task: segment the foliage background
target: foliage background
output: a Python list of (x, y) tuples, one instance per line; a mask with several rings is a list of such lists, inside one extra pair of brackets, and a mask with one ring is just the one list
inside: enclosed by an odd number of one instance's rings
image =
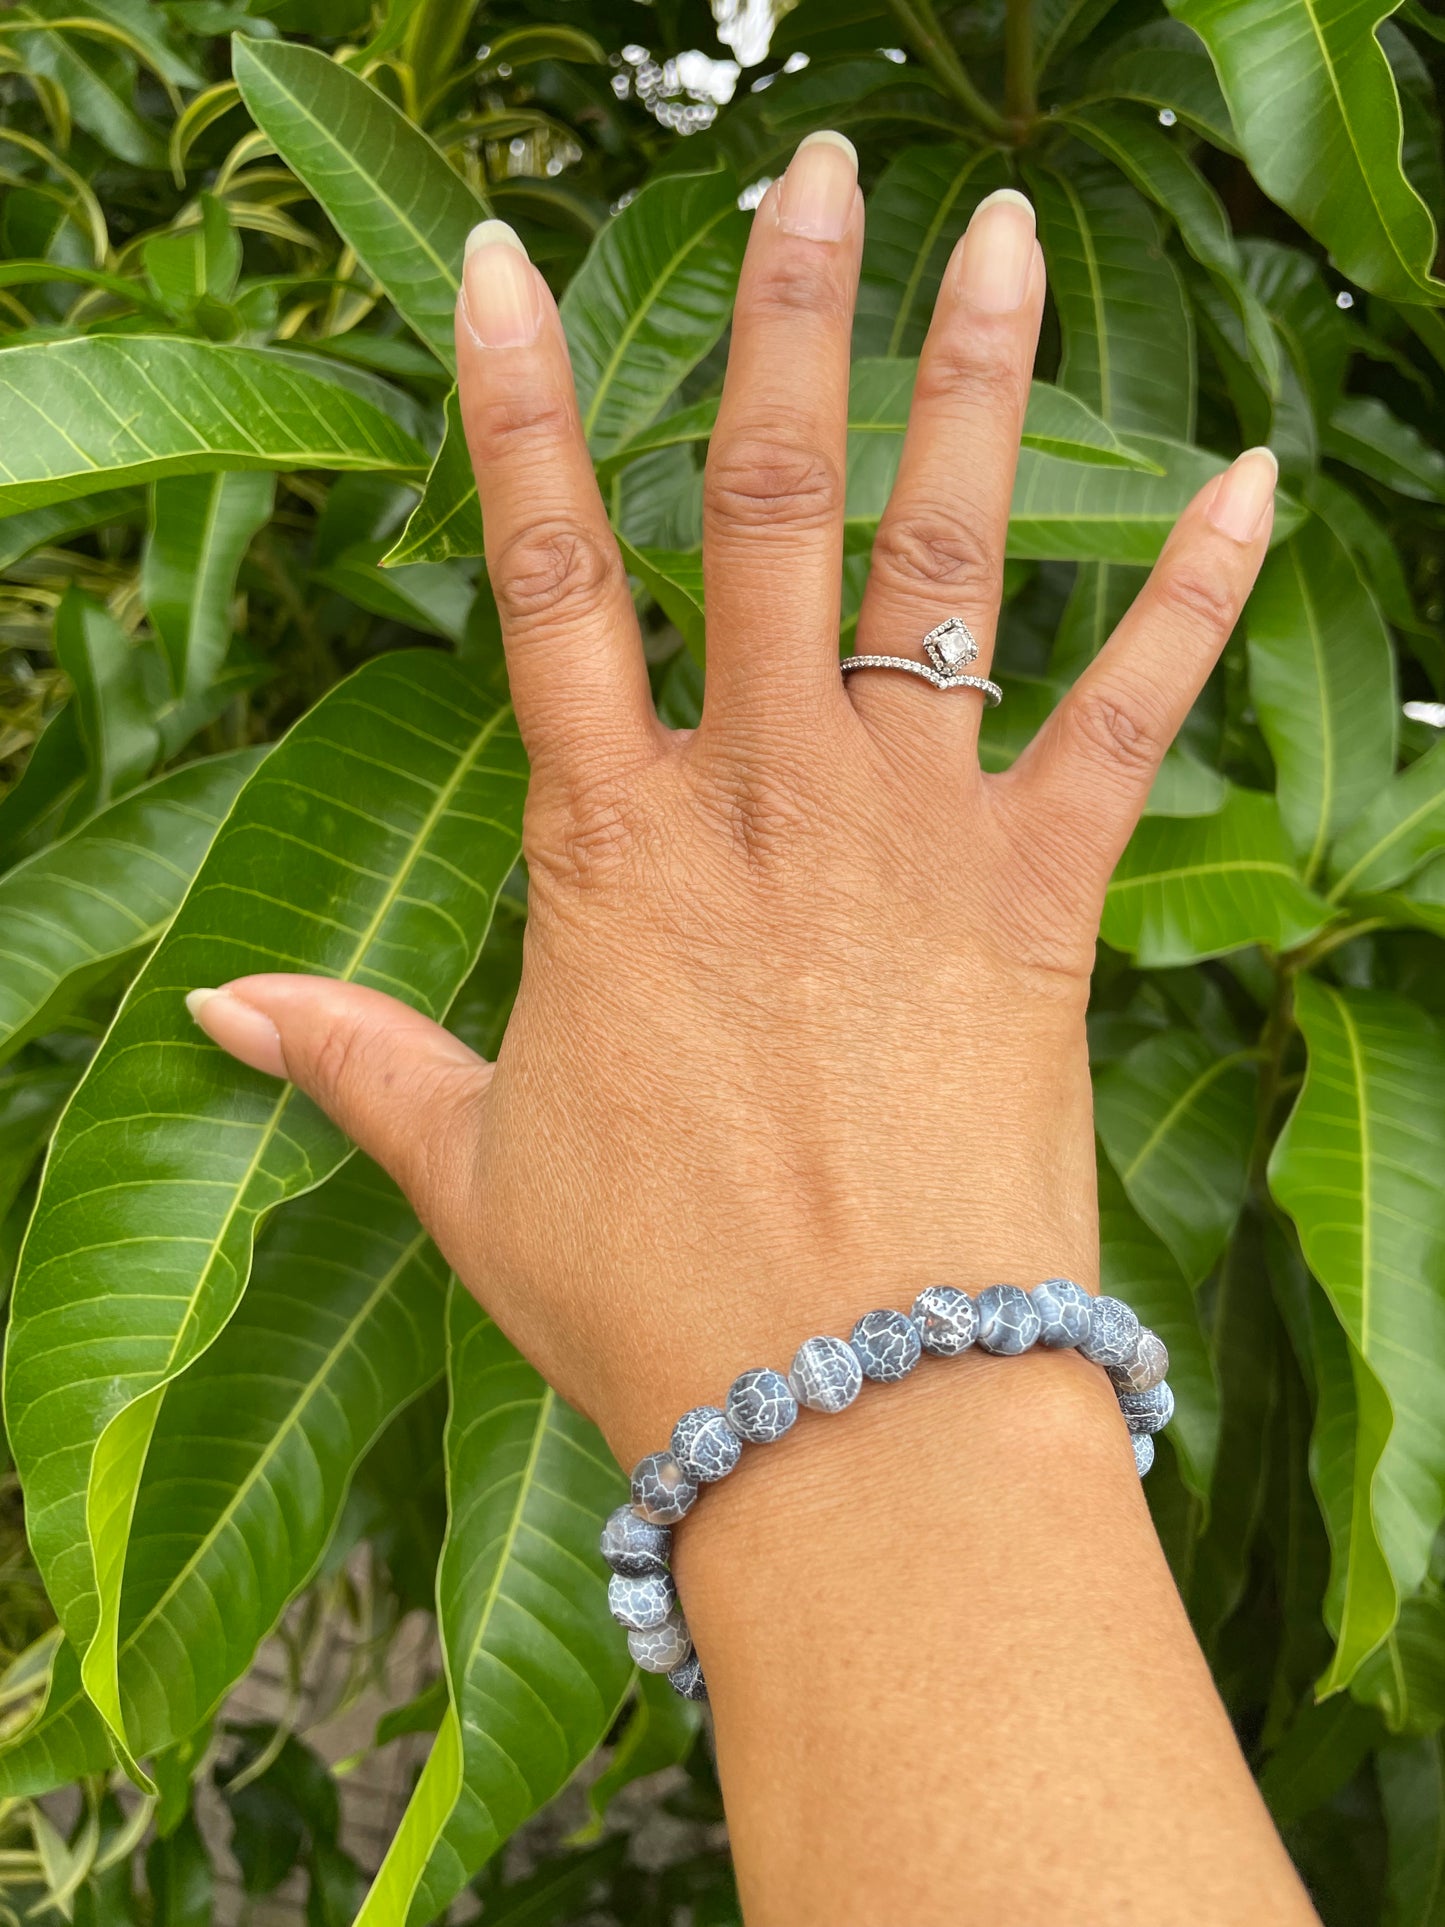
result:
[[(1248, 1755), (1327, 1922), (1445, 1922), (1445, 1399), (1445, 708), (1445, 341), (1437, 251), (1445, 24), (1416, 0), (979, 0), (813, 0), (716, 24), (701, 0), (386, 0), (21, 0), (0, 18), (0, 1268), (10, 1286), (0, 1592), (0, 1913), (180, 1923), (210, 1919), (215, 1812), (252, 1898), (304, 1870), (309, 1921), (423, 1922), (467, 1890), (486, 1920), (735, 1921), (726, 1856), (706, 1843), (650, 1872), (606, 1805), (627, 1780), (686, 1759), (668, 1799), (707, 1828), (718, 1796), (690, 1708), (629, 1677), (604, 1609), (594, 1530), (622, 1483), (604, 1450), (452, 1285), (401, 1198), (302, 1101), (221, 1063), (185, 1021), (180, 991), (258, 967), (328, 970), (394, 989), (494, 1050), (515, 988), (526, 900), (517, 836), (524, 779), (451, 391), (450, 319), (464, 234), (488, 210), (513, 221), (560, 292), (593, 451), (633, 574), (662, 714), (689, 722), (700, 697), (699, 481), (747, 212), (806, 131), (841, 126), (859, 145), (870, 222), (855, 343), (845, 607), (851, 625), (941, 265), (982, 193), (1014, 179), (1035, 199), (1053, 290), (1011, 529), (1001, 711), (985, 725), (985, 760), (1002, 768), (1102, 640), (1192, 488), (1244, 444), (1271, 442), (1287, 491), (1271, 560), (1110, 888), (1092, 1008), (1105, 1274), (1168, 1337), (1180, 1414), (1148, 1489), (1170, 1559)], [(334, 1776), (287, 1719), (245, 1727), (225, 1703), (286, 1609), (289, 1651), (342, 1614), (375, 1664), (407, 1612), (435, 1613), (442, 1675), (375, 1734), (436, 1733), (404, 1819), (375, 1881), (345, 1851)], [(525, 1868), (503, 1845), (597, 1754), (589, 1824)]]

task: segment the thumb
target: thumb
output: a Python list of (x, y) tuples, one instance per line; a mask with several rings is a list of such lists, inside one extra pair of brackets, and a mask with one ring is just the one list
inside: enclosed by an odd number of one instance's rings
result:
[(354, 1142), (392, 1176), (444, 1246), (470, 1192), (479, 1127), (479, 1101), (491, 1077), (491, 1067), (443, 1027), (395, 998), (355, 984), (317, 976), (271, 973), (238, 978), (221, 987), (192, 989), (185, 1001), (194, 1021), (215, 1043), (251, 1068), (296, 1083)]

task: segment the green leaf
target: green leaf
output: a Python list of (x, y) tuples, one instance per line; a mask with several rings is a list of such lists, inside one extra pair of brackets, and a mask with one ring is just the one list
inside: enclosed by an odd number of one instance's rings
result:
[[(134, 109), (135, 72), (133, 61), (112, 42), (37, 25), (36, 31), (17, 34), (6, 40), (20, 52), (26, 69), (49, 80), (62, 90), (74, 120), (97, 140), (105, 151), (138, 168), (161, 170), (166, 164), (166, 145), (159, 129)], [(48, 12), (67, 20), (85, 17), (86, 4), (47, 6), (46, 0), (15, 8), (12, 18), (43, 21)]]
[(1389, 781), (1395, 766), (1398, 717), (1393, 651), (1384, 623), (1348, 552), (1323, 522), (1312, 519), (1267, 559), (1246, 611), (1251, 694), (1256, 712), (1276, 765), (1279, 814), (1301, 860), (1306, 883), (1319, 876), (1331, 840), (1357, 817)]
[(1321, 437), (1324, 454), (1343, 462), (1399, 493), (1418, 500), (1445, 502), (1445, 454), (1425, 440), (1415, 428), (1399, 419), (1380, 399), (1364, 396), (1346, 396), (1335, 407)]
[(467, 234), (489, 211), (419, 128), (357, 73), (336, 63), (318, 50), (278, 40), (253, 40), (237, 35), (233, 42), (233, 72), (246, 106), (287, 165), (309, 189), (343, 239), (384, 288), (401, 316), (448, 367), (454, 365), (454, 313)]
[(606, 1610), (605, 1573), (595, 1548), (600, 1519), (625, 1495), (625, 1484), (595, 1429), (565, 1406), (454, 1281), (449, 1302), (448, 1368), (451, 1392), (447, 1453), (451, 1516), (438, 1581), (439, 1616), (452, 1703), (391, 1848), (356, 1925), (380, 1927), (435, 1918), (524, 1819), (555, 1795), (607, 1732), (632, 1676), (631, 1660)]
[(1394, 79), (1374, 29), (1393, 8), (1391, 0), (1347, 0), (1329, 7), (1320, 0), (1167, 0), (1171, 13), (1196, 31), (1210, 50), (1248, 166), (1262, 189), (1329, 250), (1342, 274), (1378, 294), (1403, 302), (1440, 300), (1445, 288), (1431, 273), (1437, 245), (1435, 222), (1401, 168), (1402, 118)]
[[(1358, 1415), (1350, 1531), (1336, 1654), (1323, 1691), (1345, 1685), (1395, 1622), (1399, 1599), (1419, 1585), (1445, 1506), (1445, 1416), (1434, 1393), (1436, 1362), (1445, 1350), (1445, 1199), (1436, 1177), (1445, 1153), (1445, 1037), (1422, 1009), (1388, 993), (1341, 988), (1306, 977), (1296, 987), (1296, 1016), (1309, 1049), (1305, 1083), (1269, 1162), (1270, 1191), (1296, 1223), (1307, 1264), (1326, 1290), (1350, 1346)], [(1376, 1536), (1389, 1572), (1380, 1576), (1369, 1555)]]
[(626, 1724), (603, 1769), (586, 1789), (590, 1821), (571, 1838), (574, 1845), (600, 1837), (603, 1820), (615, 1796), (627, 1785), (686, 1760), (694, 1745), (701, 1725), (701, 1707), (677, 1694), (664, 1677), (639, 1671), (636, 1684), (636, 1698)]
[(1390, 1927), (1440, 1927), (1445, 1920), (1445, 1737), (1438, 1732), (1410, 1743), (1385, 1747), (1376, 1756), (1376, 1772), (1386, 1821), (1388, 1842), (1387, 1889)]
[(1127, 98), (1169, 113), (1226, 153), (1237, 153), (1236, 138), (1209, 54), (1196, 34), (1175, 19), (1157, 19), (1124, 34), (1103, 54), (1090, 75), (1091, 84), (1107, 99)]
[(213, 1869), (210, 1854), (193, 1815), (189, 1811), (175, 1831), (152, 1842), (146, 1854), (146, 1878), (154, 1901), (154, 1927), (211, 1927), (214, 1918)]
[(957, 143), (905, 148), (893, 157), (868, 198), (864, 248), (853, 336), (854, 356), (895, 357), (920, 353), (945, 267), (976, 206), (986, 194), (1008, 183), (1008, 171), (998, 153)]
[(54, 642), (56, 658), (73, 685), (73, 704), (88, 772), (78, 807), (87, 812), (101, 807), (141, 782), (160, 758), (163, 745), (155, 714), (154, 657), (146, 644), (133, 642), (103, 606), (73, 587), (66, 592), (57, 611)]
[(738, 185), (729, 173), (658, 178), (644, 187), (626, 208), (600, 230), (583, 264), (569, 284), (561, 304), (584, 430), (595, 458), (613, 453), (659, 414), (669, 396), (714, 344), (728, 325), (750, 219), (737, 208)]
[(1387, 1638), (1360, 1669), (1350, 1687), (1353, 1698), (1380, 1709), (1391, 1732), (1421, 1735), (1439, 1731), (1445, 1724), (1445, 1600), (1428, 1580), (1421, 1592), (1403, 1602), (1399, 1618)]
[(1445, 850), (1445, 741), (1439, 742), (1377, 792), (1335, 845), (1330, 857), (1330, 901), (1386, 890), (1405, 881)]
[(857, 140), (906, 127), (932, 128), (941, 139), (957, 140), (960, 124), (960, 110), (930, 75), (918, 66), (902, 67), (876, 53), (868, 57), (833, 61), (777, 76), (765, 90), (747, 95), (719, 119), (714, 139), (740, 183), (780, 173), (803, 137), (821, 127), (852, 134)]
[(206, 296), (226, 302), (234, 291), (242, 260), (240, 237), (232, 226), (226, 206), (209, 193), (199, 196), (200, 219), (154, 235), (144, 244), (143, 257), (151, 286), (168, 309), (181, 318), (189, 317)]
[(153, 485), (149, 539), (142, 563), (142, 595), (170, 667), (172, 688), (179, 694), (198, 693), (208, 687), (224, 660), (231, 641), (231, 607), (239, 568), (253, 535), (268, 521), (274, 507), (275, 479), (267, 473), (223, 470), (203, 477), (171, 477)]
[(705, 623), (701, 552), (674, 552), (639, 549), (619, 535), (618, 541), (627, 570), (638, 579), (678, 629), (697, 663), (703, 662), (705, 651)]
[(379, 565), (386, 541), (355, 545), (312, 574), (314, 580), (334, 590), (375, 615), (439, 637), (459, 645), (463, 639), (474, 590), (468, 572), (451, 563), (425, 563), (384, 571)]
[[(86, 1684), (117, 1736), (124, 1730), (114, 1663), (126, 1538), (144, 1457), (168, 1384), (215, 1341), (244, 1291), (257, 1225), (278, 1203), (316, 1186), (349, 1155), (343, 1136), (291, 1087), (239, 1068), (201, 1040), (184, 1011), (184, 991), (264, 968), (310, 970), (387, 989), (439, 1016), (471, 967), (519, 845), (525, 765), (510, 713), (480, 702), (462, 672), (442, 656), (419, 652), (374, 660), (312, 710), (248, 781), (165, 938), (143, 971), (56, 1135), (16, 1287), (5, 1377), (12, 1446), (29, 1498), (34, 1550), (59, 1616), (86, 1663)], [(100, 1268), (107, 1284), (100, 1297), (90, 1285)]]
[(262, 752), (251, 749), (193, 763), (135, 791), (0, 877), (0, 1042), (0, 1062), (65, 1018), (91, 989), (155, 942), (172, 917), (217, 829)]
[[(1155, 561), (1171, 528), (1200, 487), (1226, 465), (1219, 456), (1160, 437), (1130, 434), (1126, 445), (1158, 473), (1135, 472), (1058, 459), (1025, 447), (1021, 452), (1010, 514), (1007, 554), (1020, 559), (1103, 561), (1146, 567)], [(1298, 520), (1298, 512), (1281, 503), (1275, 526), (1285, 529)]]
[(1141, 822), (1118, 865), (1107, 892), (1100, 933), (1107, 944), (1133, 955), (1142, 967), (1165, 967), (1194, 962), (1258, 943), (1279, 951), (1301, 944), (1328, 920), (1330, 908), (1303, 885), (1295, 869), (1273, 797), (1235, 788), (1218, 814), (1193, 818), (1148, 817)]
[(421, 496), (393, 547), (380, 559), (383, 568), (407, 564), (440, 563), (483, 554), (484, 537), (475, 477), (461, 419), (456, 389), (447, 397), (443, 438), (429, 473)]
[(1146, 1040), (1095, 1079), (1095, 1110), (1098, 1133), (1134, 1207), (1169, 1248), (1191, 1285), (1202, 1283), (1222, 1253), (1244, 1202), (1249, 1152), (1253, 1134), (1256, 1066), (1253, 1052), (1239, 1051), (1221, 1058), (1195, 1030), (1170, 1030)]
[(7, 1064), (0, 1074), (0, 1219), (4, 1219), (23, 1188), (80, 1073), (81, 1065), (36, 1054), (23, 1062)]
[(0, 520), (0, 571), (6, 570), (37, 548), (63, 542), (70, 536), (110, 523), (133, 518), (139, 506), (140, 498), (134, 491), (118, 490), (92, 495), (80, 501), (58, 503)]
[(420, 477), (426, 453), (384, 407), (385, 387), (337, 368), (332, 379), (322, 378), (323, 363), (275, 351), (171, 337), (97, 335), (0, 349), (0, 510), (23, 511), (114, 488), (120, 483), (228, 469), (290, 469), (391, 470)]
[(1161, 248), (1159, 224), (1151, 208), (1114, 168), (1083, 159), (1066, 170), (1032, 168), (1027, 172), (1038, 215), (1039, 231), (1063, 339), (1057, 384), (1078, 396), (1115, 429), (1188, 440), (1194, 428), (1194, 362), (1192, 325), (1178, 273)]

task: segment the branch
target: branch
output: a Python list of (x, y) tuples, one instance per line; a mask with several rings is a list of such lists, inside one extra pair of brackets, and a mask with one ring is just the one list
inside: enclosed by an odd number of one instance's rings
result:
[(1007, 0), (1005, 28), (1005, 110), (1017, 136), (1022, 136), (1037, 116), (1037, 98), (1033, 36), (1032, 0)]
[(998, 138), (1008, 137), (1010, 129), (1004, 118), (973, 83), (956, 51), (944, 33), (933, 9), (932, 0), (888, 0), (889, 11), (916, 54), (985, 131)]

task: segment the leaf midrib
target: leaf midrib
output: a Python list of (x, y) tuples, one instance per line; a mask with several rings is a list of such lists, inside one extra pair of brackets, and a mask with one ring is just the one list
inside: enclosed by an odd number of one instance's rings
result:
[(1208, 1087), (1232, 1067), (1253, 1060), (1256, 1053), (1250, 1050), (1239, 1050), (1213, 1062), (1193, 1080), (1180, 1097), (1163, 1115), (1127, 1167), (1120, 1175), (1126, 1187), (1153, 1154), (1180, 1116), (1191, 1107)]

